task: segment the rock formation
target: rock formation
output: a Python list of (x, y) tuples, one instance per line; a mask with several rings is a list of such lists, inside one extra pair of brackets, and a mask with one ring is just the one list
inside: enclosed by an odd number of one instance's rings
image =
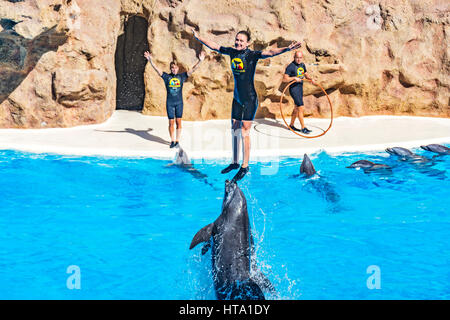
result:
[(102, 122), (110, 117), (115, 108), (116, 81), (114, 62), (114, 56), (120, 23), (120, 1), (110, 0), (106, 1), (98, 0), (28, 0), (24, 1), (0, 1), (0, 21), (3, 29), (0, 35), (0, 72), (2, 79), (0, 86), (0, 127), (19, 128), (65, 127)]
[[(200, 120), (230, 117), (233, 81), (228, 58), (201, 46), (192, 36), (191, 28), (222, 45), (231, 47), (237, 30), (250, 30), (252, 37), (252, 49), (259, 50), (287, 45), (294, 40), (302, 40), (304, 57), (309, 74), (325, 88), (333, 104), (334, 115), (356, 116), (382, 114), (433, 116), (450, 117), (449, 2), (442, 0), (381, 0), (377, 1), (365, 0), (261, 0), (255, 1), (233, 0), (27, 0), (17, 1), (0, 1), (0, 95), (0, 127), (40, 128), (45, 127), (64, 127), (105, 121), (116, 108), (116, 95), (119, 106), (134, 107), (143, 100), (143, 114), (165, 116), (165, 90), (162, 81), (149, 65), (144, 67), (142, 53), (148, 46), (156, 63), (162, 70), (169, 71), (169, 61), (177, 60), (183, 72), (194, 65), (201, 50), (207, 51), (207, 58), (184, 86), (185, 120)], [(282, 88), (281, 80), (286, 66), (292, 59), (292, 52), (258, 62), (255, 81), (260, 103), (257, 117), (279, 117), (279, 104)], [(305, 103), (307, 116), (329, 117), (329, 102), (319, 88), (305, 82)], [(289, 114), (294, 103), (288, 95), (283, 102), (284, 114)], [(142, 19), (148, 22), (147, 45), (143, 33), (146, 25)]]

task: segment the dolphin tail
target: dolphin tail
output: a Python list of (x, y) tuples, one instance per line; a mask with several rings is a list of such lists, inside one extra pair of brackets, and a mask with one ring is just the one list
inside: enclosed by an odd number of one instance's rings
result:
[(189, 250), (190, 249), (194, 248), (195, 246), (202, 242), (207, 242), (210, 238), (212, 234), (213, 224), (214, 223), (212, 223), (208, 225), (199, 230), (195, 235), (192, 240), (190, 246)]

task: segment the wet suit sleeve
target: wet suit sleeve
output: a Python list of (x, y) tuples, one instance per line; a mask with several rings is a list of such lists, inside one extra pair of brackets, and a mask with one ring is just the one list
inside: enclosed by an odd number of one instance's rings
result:
[(290, 64), (286, 67), (285, 71), (285, 74), (289, 75), (287, 76), (292, 76), (292, 71), (291, 64)]
[(225, 47), (221, 46), (219, 49), (219, 53), (227, 55), (231, 55), (233, 53), (234, 49), (230, 47)]
[(262, 51), (253, 51), (252, 54), (253, 59), (258, 60), (262, 58), (261, 55), (262, 57)]
[(161, 77), (164, 81), (166, 83), (168, 80), (169, 75), (165, 72), (164, 71)]

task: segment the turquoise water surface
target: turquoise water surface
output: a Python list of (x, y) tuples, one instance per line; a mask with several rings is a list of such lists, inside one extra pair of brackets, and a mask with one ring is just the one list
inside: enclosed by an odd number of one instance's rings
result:
[[(193, 164), (199, 172), (186, 171), (167, 161), (143, 158), (75, 157), (7, 151), (0, 153), (0, 299), (215, 299), (211, 271), (211, 253), (201, 256), (201, 245), (189, 251), (190, 240), (198, 230), (219, 217), (224, 193), (224, 181), (235, 174), (221, 175), (220, 171), (227, 163), (226, 158)], [(403, 161), (384, 152), (365, 154), (346, 153), (334, 156), (321, 152), (310, 156), (319, 175), (309, 179), (298, 175), (301, 158), (284, 157), (278, 162), (252, 162), (249, 174), (239, 184), (247, 199), (250, 222), (256, 242), (256, 261), (275, 287), (278, 293), (265, 295), (269, 299), (450, 299), (450, 217), (449, 213), (450, 197), (449, 179), (450, 156), (437, 157), (427, 162)], [(392, 172), (367, 173), (345, 167), (360, 158), (392, 165)], [(416, 153), (432, 158), (432, 153), (417, 149)]]

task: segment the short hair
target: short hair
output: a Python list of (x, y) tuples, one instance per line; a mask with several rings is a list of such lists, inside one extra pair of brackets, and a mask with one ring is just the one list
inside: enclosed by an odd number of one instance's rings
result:
[(176, 61), (171, 61), (170, 63), (170, 67), (174, 66), (172, 65), (178, 66)]
[(249, 32), (244, 30), (239, 31), (236, 35), (243, 34), (247, 37), (247, 42), (250, 41), (251, 37)]

